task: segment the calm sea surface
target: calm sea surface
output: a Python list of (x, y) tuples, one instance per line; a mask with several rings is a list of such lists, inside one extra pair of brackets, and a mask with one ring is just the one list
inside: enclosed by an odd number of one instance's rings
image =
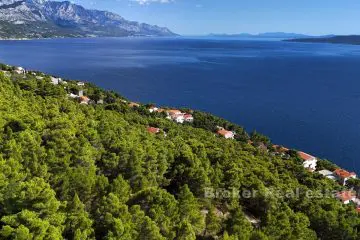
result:
[(213, 113), (243, 126), (249, 131), (254, 129), (267, 135), (276, 143), (308, 152), (317, 156), (329, 159), (347, 169), (360, 171), (360, 46), (319, 44), (289, 43), (277, 41), (260, 41), (225, 39), (129, 39), (109, 38), (111, 39), (69, 39), (22, 41), (0, 41), (0, 61), (8, 64), (19, 65), (71, 79), (87, 80), (107, 89), (112, 89), (135, 101), (150, 102), (170, 106), (184, 106)]

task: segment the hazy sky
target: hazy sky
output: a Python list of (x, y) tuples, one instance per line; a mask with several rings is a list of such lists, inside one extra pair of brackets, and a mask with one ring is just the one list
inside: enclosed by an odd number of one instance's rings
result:
[(245, 32), (252, 33), (282, 31), (283, 32), (293, 32), (318, 35), (325, 34), (360, 34), (360, 0), (245, 0), (135, 0), (73, 0), (77, 3), (89, 8), (113, 11), (130, 20), (134, 20), (167, 27), (177, 33), (187, 35), (195, 35), (211, 33), (240, 33)]

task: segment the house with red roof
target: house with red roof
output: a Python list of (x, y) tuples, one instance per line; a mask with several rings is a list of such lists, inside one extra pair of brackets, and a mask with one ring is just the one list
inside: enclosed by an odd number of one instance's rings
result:
[(193, 122), (194, 120), (193, 116), (190, 114), (184, 114), (184, 118), (185, 122)]
[(304, 152), (299, 151), (298, 154), (301, 159), (302, 159), (304, 168), (305, 168), (312, 172), (316, 170), (317, 162), (317, 161), (316, 157), (313, 156)]
[(160, 132), (160, 129), (159, 128), (151, 127), (147, 127), (147, 131), (152, 134), (156, 134)]
[(217, 132), (217, 134), (227, 139), (234, 139), (235, 135), (235, 133), (231, 131), (229, 131), (223, 128), (220, 128)]
[(346, 185), (346, 183), (349, 179), (356, 178), (357, 176), (355, 172), (349, 172), (343, 169), (336, 169), (334, 172), (334, 174), (338, 180), (340, 184), (345, 185)]
[(170, 110), (166, 110), (167, 116), (167, 118), (174, 121), (178, 123), (184, 123), (185, 120), (184, 115), (186, 115), (179, 110), (173, 109)]
[(356, 200), (356, 194), (354, 192), (350, 191), (343, 191), (341, 192), (340, 192), (336, 194), (336, 198), (342, 202), (344, 204), (350, 204), (348, 203), (352, 202)]

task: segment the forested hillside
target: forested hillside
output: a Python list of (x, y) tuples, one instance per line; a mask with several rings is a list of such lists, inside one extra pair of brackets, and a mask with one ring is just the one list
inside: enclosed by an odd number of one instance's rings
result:
[[(103, 100), (102, 104), (81, 104), (67, 95), (80, 90), (75, 81), (69, 81), (65, 84), (52, 85), (50, 76), (35, 72), (20, 74), (14, 73), (13, 68), (3, 65), (4, 72), (0, 72), (0, 239), (78, 239), (160, 240), (165, 239), (187, 240), (200, 239), (245, 240), (276, 239), (360, 239), (360, 218), (353, 206), (342, 204), (334, 198), (310, 198), (304, 193), (308, 190), (319, 191), (331, 190), (340, 191), (344, 187), (316, 173), (311, 173), (303, 168), (301, 161), (294, 150), (285, 158), (273, 151), (270, 139), (255, 133), (249, 135), (240, 127), (208, 114), (194, 111), (194, 123), (178, 124), (165, 118), (163, 113), (149, 113), (146, 105), (129, 106), (126, 99), (115, 93), (104, 91), (90, 84), (86, 84), (85, 93), (90, 99)], [(258, 192), (253, 196), (229, 197), (225, 194), (204, 194), (211, 188), (243, 191), (249, 190)], [(214, 134), (217, 125), (237, 132), (236, 140), (225, 139)], [(299, 188), (299, 195), (292, 197), (270, 193), (275, 191), (288, 192)], [(157, 127), (162, 131), (157, 134), (149, 133), (146, 127)], [(329, 162), (321, 161), (320, 165), (329, 166)]]

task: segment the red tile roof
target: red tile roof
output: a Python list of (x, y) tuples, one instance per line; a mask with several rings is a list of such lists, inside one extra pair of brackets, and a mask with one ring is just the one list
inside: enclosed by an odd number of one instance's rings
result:
[(344, 202), (347, 201), (351, 200), (355, 198), (355, 194), (351, 191), (342, 191), (344, 192), (340, 192), (336, 194), (337, 198)]
[(174, 114), (179, 114), (183, 113), (179, 110), (173, 109), (165, 111), (171, 115)]
[(217, 133), (220, 135), (224, 136), (228, 134), (234, 134), (230, 131), (228, 131), (224, 129), (220, 129), (220, 131), (219, 129)]
[(160, 129), (159, 128), (149, 127), (147, 129), (148, 132), (154, 134), (159, 133)]
[(298, 154), (302, 160), (307, 161), (309, 161), (313, 159), (314, 157), (306, 153), (302, 152), (298, 152)]
[(184, 117), (185, 119), (192, 118), (194, 117), (190, 114), (185, 114)]
[(345, 170), (341, 169), (336, 169), (334, 172), (337, 176), (343, 179), (356, 176), (356, 173), (354, 172), (349, 172)]

